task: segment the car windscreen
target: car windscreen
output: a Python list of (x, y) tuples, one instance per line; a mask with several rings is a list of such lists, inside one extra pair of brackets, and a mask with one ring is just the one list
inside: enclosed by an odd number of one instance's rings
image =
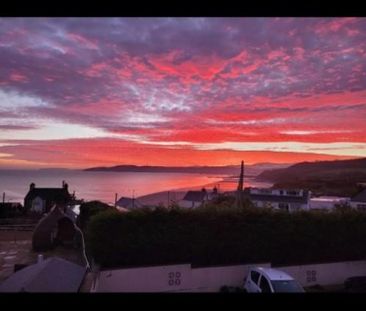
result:
[(302, 285), (298, 284), (295, 280), (272, 280), (271, 283), (274, 290), (274, 292), (304, 292), (304, 289), (300, 286)]

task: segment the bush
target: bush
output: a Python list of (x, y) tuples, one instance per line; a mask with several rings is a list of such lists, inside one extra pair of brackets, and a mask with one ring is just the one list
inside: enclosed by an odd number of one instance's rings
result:
[(157, 265), (183, 263), (191, 263), (196, 266), (224, 265), (263, 262), (270, 262), (275, 265), (289, 265), (364, 259), (366, 255), (366, 245), (364, 241), (366, 234), (366, 213), (351, 210), (331, 213), (300, 212), (291, 214), (262, 209), (242, 208), (216, 208), (209, 206), (192, 210), (174, 209), (136, 210), (128, 213), (102, 212), (92, 218), (88, 226), (87, 241), (93, 258), (104, 267), (139, 265)]
[(114, 209), (114, 208), (107, 204), (100, 201), (91, 201), (83, 203), (80, 206), (80, 212), (76, 222), (79, 228), (84, 231), (86, 228), (87, 223), (88, 223), (92, 216), (96, 215), (100, 212), (112, 209)]

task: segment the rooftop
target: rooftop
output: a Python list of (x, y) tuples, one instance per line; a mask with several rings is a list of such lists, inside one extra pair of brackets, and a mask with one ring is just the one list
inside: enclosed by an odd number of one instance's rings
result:
[(202, 191), (188, 191), (184, 197), (183, 200), (188, 201), (199, 202), (203, 202), (207, 194), (208, 193), (206, 193)]
[(365, 189), (353, 197), (352, 196), (351, 201), (358, 202), (366, 202), (366, 189)]
[(136, 199), (135, 198), (121, 197), (116, 203), (117, 206), (120, 207), (129, 209), (130, 208), (140, 208), (144, 206)]
[(52, 257), (38, 263), (31, 265), (20, 270), (13, 274), (3, 282), (0, 285), (0, 292), (78, 292), (80, 286), (84, 278), (86, 272), (86, 268), (57, 257)]
[(26, 197), (36, 197), (38, 196), (48, 200), (70, 200), (71, 196), (66, 188), (32, 188), (34, 189), (30, 189)]

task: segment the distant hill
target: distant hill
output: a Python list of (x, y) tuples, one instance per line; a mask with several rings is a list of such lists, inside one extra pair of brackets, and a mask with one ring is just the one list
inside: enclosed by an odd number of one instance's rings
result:
[(124, 165), (117, 165), (119, 166), (107, 167), (97, 167), (85, 169), (85, 171), (96, 171), (119, 172), (154, 172), (167, 173), (171, 172), (178, 173), (194, 173), (217, 174), (237, 174), (240, 170), (240, 165), (232, 166), (219, 166), (215, 167), (205, 166), (178, 167), (153, 166), (146, 166)]
[(353, 195), (359, 190), (356, 183), (366, 182), (366, 158), (360, 159), (330, 161), (308, 162), (304, 162), (296, 164), (286, 168), (266, 170), (259, 174), (256, 179), (260, 181), (266, 181), (273, 182), (275, 188), (306, 188), (313, 191), (315, 194), (324, 195)]
[[(189, 173), (212, 174), (237, 175), (240, 173), (240, 165), (218, 166), (190, 166), (186, 167), (170, 166), (172, 167), (164, 166), (147, 166), (125, 165), (117, 165), (119, 166), (107, 167), (97, 167), (85, 169), (85, 171), (94, 171), (117, 172), (155, 172), (166, 173), (170, 172), (179, 173)], [(245, 175), (251, 175), (256, 176), (265, 169), (276, 167), (276, 168), (286, 166), (285, 164), (280, 164), (263, 163), (256, 165), (245, 165)]]

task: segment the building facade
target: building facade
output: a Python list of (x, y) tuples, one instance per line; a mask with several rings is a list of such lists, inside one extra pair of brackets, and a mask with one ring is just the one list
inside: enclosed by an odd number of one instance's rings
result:
[(275, 189), (263, 188), (246, 188), (244, 191), (244, 197), (250, 200), (256, 207), (263, 208), (271, 208), (275, 209), (284, 210), (291, 212), (299, 210), (309, 210), (310, 191), (305, 190), (301, 189), (297, 190)]
[(29, 190), (24, 200), (24, 206), (26, 211), (30, 211), (39, 214), (48, 213), (55, 203), (59, 206), (66, 206), (71, 203), (72, 197), (68, 190), (68, 183), (63, 182), (61, 188), (37, 188), (35, 184), (31, 182)]

